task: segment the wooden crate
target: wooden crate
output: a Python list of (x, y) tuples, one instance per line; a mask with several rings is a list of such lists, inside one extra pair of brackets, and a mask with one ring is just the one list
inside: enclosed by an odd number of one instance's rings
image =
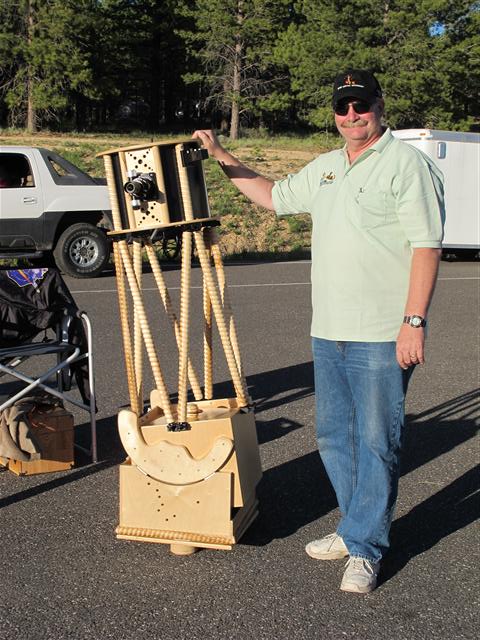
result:
[(2, 459), (4, 466), (17, 475), (28, 475), (60, 471), (71, 469), (74, 464), (74, 421), (71, 413), (62, 408), (58, 407), (45, 412), (34, 411), (31, 418), (35, 436), (41, 449), (41, 459), (24, 462), (13, 459)]

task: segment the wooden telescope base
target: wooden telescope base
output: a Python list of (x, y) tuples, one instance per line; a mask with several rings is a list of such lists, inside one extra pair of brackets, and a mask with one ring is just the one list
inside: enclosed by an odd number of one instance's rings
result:
[(203, 535), (192, 532), (167, 531), (118, 526), (115, 531), (117, 539), (165, 544), (170, 545), (170, 552), (175, 555), (191, 555), (201, 548), (221, 550), (231, 550), (258, 515), (258, 501), (255, 497), (250, 504), (238, 509), (231, 523), (232, 529), (231, 535), (227, 536), (215, 535)]
[(256, 487), (262, 476), (253, 411), (239, 406), (236, 398), (196, 401), (194, 405), (197, 412), (187, 431), (168, 431), (166, 418), (162, 410), (155, 405), (156, 392), (152, 391), (153, 409), (140, 419), (129, 410), (122, 410), (118, 417), (120, 439), (130, 457), (119, 466), (120, 482), (120, 496), (119, 524), (115, 535), (120, 539), (169, 544), (173, 554), (188, 555), (201, 548), (230, 550), (257, 516)]

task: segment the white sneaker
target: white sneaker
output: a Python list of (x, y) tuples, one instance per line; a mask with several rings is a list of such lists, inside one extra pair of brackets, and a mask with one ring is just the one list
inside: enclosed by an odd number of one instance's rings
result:
[(305, 548), (306, 553), (311, 557), (316, 559), (327, 560), (341, 559), (349, 555), (348, 550), (344, 543), (342, 538), (335, 533), (326, 536), (319, 540), (315, 540), (307, 544)]
[(349, 592), (366, 593), (373, 591), (376, 587), (377, 577), (380, 567), (380, 563), (367, 560), (365, 558), (352, 556), (346, 563), (346, 567), (340, 588), (341, 590)]

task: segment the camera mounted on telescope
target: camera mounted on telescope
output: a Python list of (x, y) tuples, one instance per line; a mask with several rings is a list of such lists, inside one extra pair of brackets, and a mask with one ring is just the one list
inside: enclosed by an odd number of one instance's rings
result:
[(154, 200), (157, 200), (159, 196), (159, 192), (156, 180), (156, 176), (154, 172), (146, 173), (140, 173), (134, 170), (130, 170), (127, 174), (129, 179), (124, 185), (124, 189), (132, 198), (132, 209), (141, 209), (142, 202)]

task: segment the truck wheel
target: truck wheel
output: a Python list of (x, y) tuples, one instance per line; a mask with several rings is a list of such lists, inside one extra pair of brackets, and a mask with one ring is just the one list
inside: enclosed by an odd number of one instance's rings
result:
[(66, 229), (59, 238), (54, 250), (54, 256), (58, 267), (65, 273), (76, 278), (83, 278), (94, 277), (100, 274), (105, 267), (109, 259), (109, 245), (105, 233), (94, 225), (87, 223), (77, 223)]

